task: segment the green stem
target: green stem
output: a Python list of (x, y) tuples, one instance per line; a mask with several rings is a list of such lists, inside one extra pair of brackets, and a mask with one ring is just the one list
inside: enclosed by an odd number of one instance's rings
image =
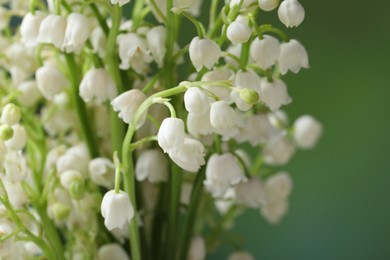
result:
[(241, 59), (240, 66), (243, 72), (247, 71), (246, 70), (246, 66), (248, 62), (249, 58), (250, 50), (250, 46), (251, 40), (248, 41), (242, 45), (241, 54)]
[(100, 26), (106, 36), (107, 36), (109, 32), (109, 28), (104, 18), (101, 14), (99, 10), (95, 4), (91, 4), (90, 7)]
[(185, 17), (194, 24), (195, 28), (196, 27), (199, 38), (201, 39), (205, 38), (205, 29), (202, 23), (200, 23), (197, 19), (187, 12), (183, 11), (181, 11), (180, 14), (181, 15)]
[(129, 151), (132, 151), (137, 148), (144, 144), (145, 143), (153, 141), (157, 141), (157, 136), (148, 136), (150, 137), (146, 137), (138, 141), (131, 144), (129, 149), (131, 150)]
[(287, 34), (283, 31), (277, 28), (276, 28), (269, 24), (267, 24), (259, 27), (262, 33), (269, 32), (274, 33), (281, 37), (284, 42), (288, 42), (289, 40), (289, 38)]

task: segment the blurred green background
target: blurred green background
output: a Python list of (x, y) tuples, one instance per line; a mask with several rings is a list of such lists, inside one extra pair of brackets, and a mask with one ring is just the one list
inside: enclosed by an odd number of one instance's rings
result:
[[(390, 173), (389, 169), (390, 157), (390, 71), (390, 1), (372, 1), (300, 0), (306, 11), (305, 21), (300, 27), (288, 30), (290, 36), (299, 40), (305, 45), (309, 54), (311, 68), (296, 75), (291, 73), (285, 79), (289, 87), (289, 92), (294, 102), (286, 108), (292, 120), (302, 114), (312, 114), (322, 122), (325, 130), (321, 141), (315, 150), (299, 152), (285, 168), (291, 174), (294, 181), (294, 189), (290, 201), (290, 211), (278, 226), (269, 225), (259, 215), (258, 211), (248, 210), (239, 220), (234, 230), (246, 238), (246, 243), (243, 249), (250, 251), (258, 259), (390, 259)], [(214, 254), (210, 259), (224, 259), (232, 249), (226, 247)], [(275, 17), (277, 12), (272, 12), (268, 17)], [(283, 28), (279, 21), (274, 24)]]

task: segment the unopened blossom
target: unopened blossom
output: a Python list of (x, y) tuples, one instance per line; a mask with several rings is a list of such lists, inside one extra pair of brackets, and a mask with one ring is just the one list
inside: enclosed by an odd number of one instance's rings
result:
[(184, 123), (182, 119), (169, 117), (163, 120), (157, 135), (158, 139), (158, 143), (165, 153), (169, 152), (172, 150), (176, 150), (180, 149), (184, 142), (185, 136)]
[(30, 73), (34, 70), (34, 52), (32, 48), (27, 48), (24, 44), (20, 42), (16, 42), (11, 45), (6, 49), (4, 54), (7, 58), (8, 63), (10, 67), (11, 77), (12, 75), (13, 83), (17, 84), (28, 77)]
[(191, 113), (188, 114), (186, 124), (187, 122), (187, 127), (188, 131), (192, 136), (197, 137), (200, 135), (208, 135), (212, 133), (214, 129), (210, 121), (210, 112), (209, 110), (203, 114)]
[(114, 187), (115, 177), (115, 166), (111, 161), (106, 158), (105, 158), (99, 157), (101, 158), (95, 158), (89, 162), (88, 168), (89, 172), (90, 179), (96, 184), (106, 187), (108, 189), (110, 189)]
[(294, 154), (295, 152), (295, 148), (292, 142), (284, 135), (286, 134), (278, 134), (271, 137), (266, 144), (263, 151), (264, 161), (269, 164), (274, 165), (283, 165), (288, 163), (290, 159)]
[(248, 20), (247, 18), (242, 16), (238, 16), (237, 19), (230, 24), (227, 29), (227, 37), (231, 42), (235, 44), (244, 43), (248, 41), (251, 35), (252, 31), (251, 27), (248, 24)]
[[(241, 55), (242, 44), (233, 44), (235, 45), (230, 45), (226, 50), (227, 53), (234, 56), (235, 57), (240, 57)], [(232, 59), (234, 58), (227, 56), (229, 55), (225, 55), (224, 59), (227, 64), (237, 67), (241, 66), (240, 65), (237, 60), (238, 59)]]
[(39, 32), (37, 40), (39, 43), (43, 43), (52, 44), (59, 49), (63, 47), (65, 35), (66, 25), (66, 18), (62, 16), (58, 15), (50, 14), (44, 18), (40, 25)]
[(309, 68), (308, 55), (304, 46), (296, 40), (294, 38), (288, 42), (281, 44), (281, 51), (280, 55), (278, 59), (279, 68), (282, 75), (286, 74), (289, 70), (294, 73), (298, 73), (301, 68)]
[[(249, 69), (248, 70), (244, 72), (245, 71), (240, 70), (236, 73), (235, 80), (235, 87), (241, 90), (243, 89), (247, 89), (254, 90), (258, 95), (261, 91), (261, 81), (259, 77), (253, 70)], [(233, 99), (236, 104), (238, 109), (242, 111), (246, 111), (250, 109), (251, 108), (253, 104), (250, 104), (245, 101), (247, 100), (243, 100), (242, 97), (241, 93), (237, 91), (233, 91), (232, 90), (231, 95), (232, 101)]]
[(152, 56), (150, 55), (146, 41), (135, 33), (128, 33), (126, 34), (118, 35), (119, 55), (121, 62), (119, 66), (120, 69), (125, 70), (130, 68), (134, 69), (138, 73), (143, 73), (146, 68), (146, 63), (152, 62)]
[(179, 148), (175, 149), (171, 149), (168, 153), (170, 157), (178, 166), (187, 171), (192, 172), (197, 172), (201, 166), (205, 164), (205, 158), (204, 160), (205, 153), (205, 149), (203, 145), (200, 141), (191, 138), (185, 137), (183, 144)]
[(82, 99), (86, 102), (88, 102), (92, 100), (96, 100), (97, 102), (101, 103), (107, 100), (112, 100), (117, 94), (117, 90), (116, 85), (114, 81), (107, 70), (103, 68), (98, 68), (94, 69), (90, 69), (84, 76), (80, 84), (79, 93)]
[(39, 68), (35, 73), (36, 81), (38, 88), (44, 97), (48, 99), (52, 99), (58, 94), (66, 87), (67, 87), (69, 83), (67, 79), (58, 68), (52, 65), (45, 65)]
[[(118, 116), (126, 123), (129, 125), (134, 118), (138, 109), (141, 105), (147, 98), (145, 94), (140, 90), (136, 89), (132, 89), (123, 93), (115, 98), (111, 103), (113, 107), (114, 111), (119, 112)], [(147, 111), (144, 111), (136, 123), (136, 127), (138, 128), (142, 126), (146, 119)]]
[(135, 168), (135, 173), (137, 181), (143, 181), (147, 179), (149, 183), (153, 183), (166, 182), (168, 179), (168, 162), (166, 157), (163, 152), (159, 149), (150, 149), (141, 152), (140, 156), (138, 157), (137, 162)]
[(311, 116), (309, 115), (305, 115), (300, 117), (294, 122), (293, 129), (293, 134), (294, 140), (298, 147), (304, 149), (308, 149), (313, 148), (316, 144), (322, 133), (322, 127), (321, 123)]
[(98, 249), (97, 255), (98, 259), (96, 260), (130, 260), (130, 259), (125, 250), (118, 244), (113, 243), (111, 244), (106, 244), (102, 246)]
[(13, 135), (11, 139), (7, 140), (5, 143), (8, 148), (15, 150), (22, 150), (25, 146), (27, 142), (27, 133), (24, 127), (18, 124), (12, 126), (13, 131)]
[(249, 252), (245, 251), (237, 251), (239, 252), (235, 252), (230, 255), (229, 254), (228, 260), (255, 260), (255, 259)]
[(202, 69), (203, 65), (210, 70), (218, 60), (221, 55), (221, 50), (219, 45), (215, 42), (208, 38), (204, 38), (194, 37), (191, 42), (189, 48), (189, 55), (192, 63), (198, 72)]
[(20, 121), (21, 117), (21, 112), (19, 107), (12, 103), (7, 103), (3, 108), (1, 112), (1, 122), (9, 125), (13, 125), (18, 123)]
[[(232, 79), (233, 75), (232, 71), (228, 69), (219, 69), (220, 68), (208, 72), (203, 75), (202, 80), (203, 82), (212, 81), (228, 80)], [(231, 100), (230, 95), (231, 91), (230, 89), (223, 86), (219, 86), (218, 84), (214, 84), (210, 85), (206, 83), (203, 87), (215, 95), (221, 100), (224, 100), (230, 102)]]
[(191, 238), (191, 242), (188, 254), (188, 256), (187, 260), (204, 260), (206, 257), (206, 245), (204, 240), (203, 237), (199, 236), (198, 236)]
[(275, 64), (279, 57), (281, 50), (279, 41), (273, 37), (265, 34), (263, 39), (256, 38), (251, 44), (250, 49), (250, 56), (256, 63), (261, 69), (266, 70)]
[(26, 107), (30, 107), (36, 104), (41, 97), (41, 93), (38, 88), (35, 80), (31, 80), (29, 81), (25, 81), (17, 85), (16, 88), (17, 89), (19, 94), (17, 97), (20, 103)]
[(258, 0), (258, 4), (260, 9), (266, 11), (271, 11), (275, 9), (279, 4), (279, 0)]
[(283, 216), (287, 213), (289, 205), (287, 200), (283, 200), (275, 203), (271, 203), (266, 205), (262, 207), (260, 211), (262, 215), (269, 223), (273, 224), (277, 224), (281, 221)]
[(87, 17), (81, 14), (77, 13), (71, 13), (67, 18), (67, 22), (64, 41), (64, 48), (67, 53), (75, 52), (76, 53), (80, 53), (83, 47), (89, 36), (90, 31), (89, 28), (89, 22)]
[(7, 193), (13, 195), (8, 197), (8, 198), (10, 202), (14, 208), (19, 209), (26, 205), (29, 201), (29, 199), (22, 186), (20, 181), (15, 182), (11, 181), (7, 178), (2, 178), (3, 183), (6, 189)]
[(67, 170), (63, 172), (62, 172), (60, 176), (60, 182), (63, 187), (68, 190), (69, 190), (72, 184), (83, 180), (83, 177), (80, 172), (73, 170)]
[(0, 140), (1, 142), (10, 140), (13, 136), (14, 132), (12, 127), (6, 124), (0, 124)]
[(104, 195), (101, 206), (101, 213), (104, 219), (104, 223), (106, 227), (110, 231), (117, 228), (121, 228), (128, 224), (134, 216), (134, 210), (129, 197), (127, 193), (120, 191), (116, 194), (115, 190), (111, 190)]
[(290, 96), (288, 95), (287, 88), (286, 84), (281, 80), (279, 79), (275, 79), (274, 78), (272, 82), (267, 81), (269, 80), (264, 79), (261, 85), (261, 89), (260, 98), (271, 111), (275, 111), (279, 109), (282, 105), (286, 105), (290, 103), (292, 100)]
[(283, 200), (287, 199), (290, 194), (292, 190), (292, 180), (288, 173), (284, 172), (278, 172), (272, 176), (267, 179), (264, 185), (265, 192), (267, 197), (267, 203), (272, 203)]
[(228, 102), (224, 101), (216, 101), (211, 105), (210, 116), (210, 121), (212, 126), (218, 129), (227, 129), (232, 128), (235, 124), (235, 120), (234, 109), (230, 106)]
[(303, 22), (305, 15), (305, 11), (302, 5), (296, 0), (284, 0), (280, 5), (278, 11), (278, 16), (281, 22), (287, 27), (294, 27), (298, 26)]
[(8, 151), (5, 158), (4, 166), (4, 170), (6, 174), (7, 179), (12, 182), (20, 182), (24, 180), (27, 174), (28, 169), (26, 160), (22, 153), (19, 151)]
[(242, 182), (238, 184), (235, 188), (236, 196), (236, 203), (244, 205), (253, 208), (261, 208), (259, 207), (266, 204), (266, 195), (263, 184), (257, 177), (250, 177), (247, 182)]
[(210, 108), (211, 104), (211, 100), (205, 92), (199, 88), (195, 87), (191, 87), (185, 92), (184, 97), (184, 104), (186, 109), (189, 113), (198, 114), (205, 114)]
[(21, 38), (22, 42), (28, 47), (33, 47), (37, 45), (37, 39), (39, 32), (39, 30), (41, 23), (45, 17), (44, 13), (43, 12), (35, 11), (35, 13), (33, 14), (29, 12), (24, 16), (20, 26), (20, 30)]
[(223, 196), (226, 192), (232, 185), (237, 185), (239, 182), (247, 180), (246, 179), (244, 172), (237, 159), (233, 154), (229, 153), (220, 154), (213, 154), (209, 159), (207, 163), (206, 170), (206, 179), (204, 183), (208, 191), (212, 193), (213, 197), (219, 197)]
[(119, 4), (117, 5), (122, 6), (130, 2), (130, 0), (110, 0), (111, 4)]
[(146, 37), (148, 45), (154, 59), (160, 68), (163, 64), (163, 60), (165, 56), (166, 50), (165, 41), (166, 43), (166, 28), (163, 26), (158, 26), (151, 28), (147, 33)]
[(267, 114), (269, 121), (273, 127), (280, 129), (286, 128), (287, 125), (288, 127), (289, 122), (289, 120), (288, 116), (286, 112), (282, 110), (278, 110)]

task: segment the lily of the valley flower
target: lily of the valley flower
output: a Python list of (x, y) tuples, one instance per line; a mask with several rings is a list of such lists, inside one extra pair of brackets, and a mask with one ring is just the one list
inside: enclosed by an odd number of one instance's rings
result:
[(244, 43), (248, 41), (251, 35), (252, 31), (248, 24), (248, 20), (247, 18), (242, 16), (238, 16), (237, 19), (230, 24), (227, 29), (227, 36), (230, 41), (235, 44)]
[(185, 136), (184, 125), (184, 124), (183, 120), (176, 118), (167, 118), (162, 121), (159, 131), (157, 135), (158, 139), (158, 143), (165, 153), (167, 153), (173, 150), (178, 150), (183, 145)]
[(270, 108), (273, 112), (279, 109), (282, 105), (286, 105), (290, 103), (292, 100), (287, 91), (287, 87), (283, 81), (279, 79), (274, 79), (273, 82), (269, 82), (265, 78), (262, 82), (261, 87), (260, 99), (264, 102), (266, 106)]
[(1, 112), (1, 122), (6, 123), (4, 124), (12, 125), (16, 124), (20, 121), (21, 117), (21, 115), (20, 108), (14, 104), (10, 103), (6, 104)]
[(298, 147), (304, 149), (309, 149), (314, 147), (322, 133), (322, 127), (321, 123), (311, 116), (307, 115), (306, 115), (299, 117), (294, 123), (293, 128), (293, 132), (294, 140)]
[(51, 14), (48, 15), (48, 16), (44, 18), (40, 25), (39, 32), (37, 40), (39, 43), (43, 43), (52, 44), (59, 49), (63, 48), (66, 26), (66, 18), (62, 16)]
[(260, 9), (266, 11), (271, 11), (275, 9), (279, 4), (279, 0), (258, 0), (258, 4)]
[(156, 26), (148, 31), (146, 37), (148, 45), (154, 59), (160, 68), (163, 64), (163, 60), (166, 52), (166, 48), (164, 43), (166, 42), (166, 28), (162, 26)]
[(58, 68), (52, 65), (45, 65), (37, 70), (35, 74), (38, 88), (44, 97), (48, 99), (52, 99), (58, 94), (66, 87), (67, 87), (69, 83), (67, 79)]
[(35, 14), (29, 13), (26, 14), (23, 19), (20, 28), (20, 33), (22, 38), (22, 42), (28, 47), (33, 47), (37, 45), (37, 39), (39, 32), (39, 30), (41, 23), (45, 17), (44, 13), (42, 12), (36, 11)]
[(303, 21), (305, 16), (305, 12), (303, 6), (296, 0), (284, 0), (280, 5), (278, 11), (278, 15), (281, 22), (287, 27), (295, 27), (300, 25)]
[(143, 181), (147, 179), (150, 183), (154, 183), (165, 182), (168, 180), (168, 162), (163, 152), (159, 149), (148, 149), (150, 150), (143, 151), (140, 155), (137, 161), (135, 169), (136, 177), (138, 181)]
[(80, 53), (85, 43), (89, 36), (89, 22), (87, 17), (81, 14), (77, 13), (71, 13), (67, 18), (67, 24), (65, 32), (64, 44), (64, 48), (66, 52), (71, 53), (71, 52)]
[(113, 189), (104, 195), (101, 206), (101, 213), (104, 219), (104, 223), (107, 229), (111, 231), (112, 230), (118, 228), (120, 229), (130, 222), (130, 221), (134, 216), (134, 210), (129, 197), (127, 193), (120, 191), (117, 194)]
[(210, 70), (218, 60), (220, 58), (221, 52), (220, 46), (212, 40), (205, 38), (202, 39), (198, 37), (192, 38), (189, 48), (189, 55), (192, 63), (198, 72), (202, 69), (203, 65)]
[(178, 150), (170, 150), (169, 153), (170, 158), (180, 167), (190, 172), (197, 172), (201, 166), (205, 164), (205, 158), (204, 160), (205, 151), (204, 153), (205, 148), (201, 142), (195, 139), (185, 137), (184, 141)]
[(106, 244), (100, 247), (98, 250), (97, 257), (98, 255), (98, 260), (130, 260), (129, 256), (128, 256), (123, 248), (118, 244), (113, 243), (111, 244)]
[(121, 70), (126, 70), (130, 68), (134, 69), (138, 73), (143, 73), (146, 67), (146, 63), (152, 62), (152, 58), (147, 47), (146, 41), (136, 34), (134, 33), (126, 33), (128, 34), (119, 35), (118, 38), (119, 51), (119, 55), (121, 62), (119, 66)]
[(89, 175), (92, 181), (93, 182), (99, 185), (106, 187), (107, 189), (111, 189), (114, 187), (115, 177), (115, 166), (111, 161), (106, 158), (100, 158), (95, 158), (89, 162), (88, 168), (89, 172)]
[(80, 84), (79, 93), (82, 99), (86, 102), (93, 100), (95, 100), (100, 103), (109, 100), (113, 99), (117, 94), (116, 84), (115, 83), (106, 69), (102, 68), (98, 68), (96, 69), (92, 69), (87, 72), (84, 76)]
[(289, 70), (294, 73), (298, 73), (301, 68), (309, 68), (308, 54), (307, 54), (306, 50), (303, 45), (296, 40), (293, 39), (288, 42), (281, 44), (281, 52), (278, 61), (280, 71), (284, 76)]
[(280, 53), (280, 46), (279, 41), (275, 38), (271, 36), (265, 34), (263, 39), (256, 38), (252, 43), (250, 49), (250, 55), (251, 57), (256, 63), (260, 68), (265, 70), (274, 65), (279, 57)]
[[(125, 123), (130, 124), (134, 117), (139, 107), (147, 98), (145, 94), (141, 91), (137, 89), (133, 89), (123, 93), (115, 98), (111, 103), (113, 107), (114, 111), (119, 112), (118, 116), (122, 119)], [(145, 121), (147, 114), (146, 110), (141, 116), (137, 123), (137, 129), (141, 127)]]

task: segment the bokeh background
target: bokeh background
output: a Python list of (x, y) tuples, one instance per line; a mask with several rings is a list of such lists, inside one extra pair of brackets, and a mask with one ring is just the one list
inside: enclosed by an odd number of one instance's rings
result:
[[(311, 68), (296, 75), (292, 74), (286, 78), (290, 94), (293, 98), (293, 103), (286, 108), (292, 120), (302, 114), (309, 113), (321, 120), (325, 128), (323, 137), (316, 149), (308, 152), (299, 152), (285, 168), (293, 176), (294, 188), (290, 201), (290, 210), (282, 222), (276, 226), (269, 225), (253, 210), (246, 213), (240, 218), (234, 230), (246, 238), (246, 243), (243, 249), (250, 251), (258, 259), (390, 259), (390, 136), (390, 1), (380, 1), (300, 0), (306, 11), (305, 22), (299, 27), (288, 31), (290, 36), (299, 40), (305, 45), (309, 54)], [(226, 247), (213, 255), (210, 259), (225, 259), (233, 249)], [(273, 13), (264, 17), (275, 17), (277, 13)], [(276, 20), (274, 25), (283, 26)]]

